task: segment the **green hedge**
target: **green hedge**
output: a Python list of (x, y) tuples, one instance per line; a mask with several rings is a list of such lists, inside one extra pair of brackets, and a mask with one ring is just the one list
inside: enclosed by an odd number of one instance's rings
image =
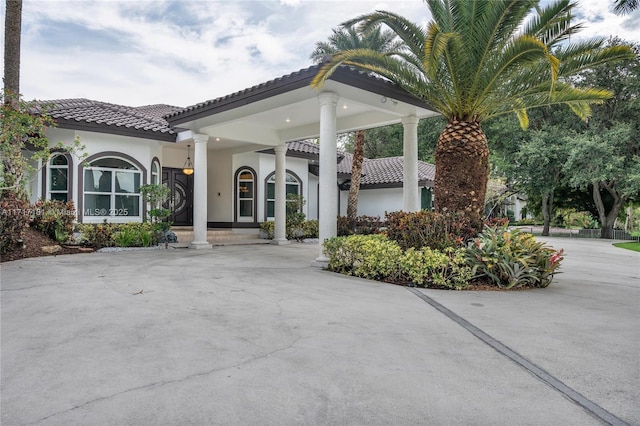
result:
[(521, 233), (517, 230), (508, 231), (504, 228), (485, 228), (485, 231), (465, 247), (447, 247), (441, 250), (428, 247), (402, 249), (400, 245), (383, 234), (342, 236), (329, 239), (324, 242), (324, 250), (329, 260), (328, 270), (340, 273), (364, 278), (431, 288), (464, 289), (475, 283), (480, 283), (506, 289), (520, 287), (545, 287), (549, 285), (562, 260), (563, 250), (557, 251), (538, 242), (532, 235)]

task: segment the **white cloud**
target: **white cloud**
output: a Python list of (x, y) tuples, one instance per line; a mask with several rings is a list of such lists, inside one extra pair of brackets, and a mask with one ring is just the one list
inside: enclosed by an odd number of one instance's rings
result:
[[(348, 19), (378, 10), (391, 10), (415, 22), (426, 24), (430, 18), (427, 7), (422, 0), (325, 0), (233, 1), (229, 0), (201, 1), (38, 1), (26, 0), (23, 7), (22, 90), (26, 98), (51, 99), (71, 97), (83, 97), (130, 105), (165, 103), (185, 106), (234, 92), (303, 68), (311, 64), (309, 56), (316, 42), (326, 40), (332, 29)], [(610, 13), (606, 2), (599, 0), (579, 0), (579, 18), (584, 19), (586, 28), (582, 36), (619, 34), (625, 40), (640, 41), (640, 34), (629, 25), (632, 19), (638, 20), (638, 11), (631, 17), (618, 17)]]

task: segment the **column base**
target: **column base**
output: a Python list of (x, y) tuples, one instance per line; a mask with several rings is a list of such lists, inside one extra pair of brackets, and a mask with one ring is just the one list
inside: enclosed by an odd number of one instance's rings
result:
[(290, 241), (286, 239), (274, 239), (270, 241), (270, 244), (277, 245), (286, 245), (290, 244)]
[(323, 255), (321, 255), (313, 261), (311, 262), (311, 266), (323, 269), (327, 269), (329, 265), (329, 258)]
[(190, 243), (189, 248), (194, 249), (211, 249), (213, 246), (206, 241), (194, 241)]

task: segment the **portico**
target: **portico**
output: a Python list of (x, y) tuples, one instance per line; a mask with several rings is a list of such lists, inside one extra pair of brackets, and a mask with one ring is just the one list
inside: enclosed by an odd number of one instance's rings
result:
[(419, 119), (437, 115), (428, 106), (388, 81), (345, 67), (339, 68), (325, 84), (320, 92), (310, 87), (310, 83), (318, 70), (318, 66), (314, 66), (227, 96), (200, 103), (167, 116), (167, 120), (178, 133), (177, 144), (194, 144), (194, 240), (190, 246), (197, 248), (207, 248), (206, 236), (208, 209), (216, 203), (216, 191), (208, 191), (207, 183), (216, 172), (211, 167), (211, 158), (222, 152), (240, 153), (273, 148), (275, 155), (275, 217), (274, 244), (287, 244), (285, 229), (287, 160), (285, 142), (320, 137), (319, 181), (319, 222), (320, 242), (317, 261), (321, 263), (327, 261), (322, 251), (322, 241), (336, 235), (338, 210), (337, 164), (337, 134), (402, 122), (404, 127), (404, 209), (410, 211), (419, 210), (417, 152), (417, 126)]

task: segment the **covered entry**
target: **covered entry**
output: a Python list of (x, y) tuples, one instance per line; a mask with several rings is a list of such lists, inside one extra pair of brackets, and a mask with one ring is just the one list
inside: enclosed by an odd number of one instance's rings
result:
[[(177, 140), (178, 144), (195, 144), (194, 203), (194, 248), (209, 247), (206, 241), (207, 209), (214, 195), (207, 192), (208, 146), (249, 151), (273, 147), (276, 157), (274, 199), (275, 233), (274, 244), (287, 243), (285, 232), (286, 164), (286, 142), (320, 137), (319, 215), (320, 241), (336, 236), (338, 211), (337, 162), (337, 134), (402, 122), (404, 128), (404, 172), (403, 207), (406, 212), (420, 210), (420, 197), (418, 188), (417, 143), (417, 126), (419, 119), (436, 115), (428, 106), (389, 81), (346, 67), (341, 67), (327, 81), (320, 92), (309, 85), (321, 66), (313, 66), (308, 68), (224, 97), (211, 100), (184, 109), (165, 117), (171, 126), (179, 131)], [(318, 262), (325, 261), (320, 242)]]

